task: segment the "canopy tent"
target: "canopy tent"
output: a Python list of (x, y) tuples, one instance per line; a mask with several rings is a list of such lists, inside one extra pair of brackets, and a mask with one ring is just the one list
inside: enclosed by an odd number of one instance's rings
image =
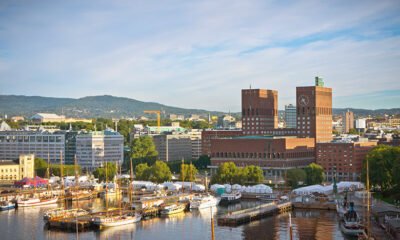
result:
[(43, 179), (37, 176), (34, 178), (28, 178), (26, 177), (19, 181), (15, 181), (14, 185), (20, 187), (27, 185), (32, 187), (32, 186), (36, 187), (41, 186), (46, 186), (48, 184), (48, 180), (47, 179)]

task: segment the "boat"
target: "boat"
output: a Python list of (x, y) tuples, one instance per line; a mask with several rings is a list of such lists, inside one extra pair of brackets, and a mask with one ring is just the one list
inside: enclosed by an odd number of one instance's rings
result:
[(65, 218), (82, 216), (90, 214), (89, 213), (89, 212), (83, 209), (79, 208), (72, 209), (56, 208), (57, 209), (52, 209), (45, 212), (43, 216), (44, 220), (47, 221), (54, 219), (61, 218)]
[(133, 213), (130, 213), (126, 214), (114, 216), (109, 217), (101, 218), (101, 221), (99, 223), (100, 228), (109, 227), (115, 227), (130, 224), (135, 223), (140, 221), (142, 217), (140, 214)]
[(44, 198), (32, 197), (30, 198), (24, 198), (17, 200), (17, 207), (26, 207), (39, 206), (43, 205), (56, 204), (58, 200), (58, 197)]
[(350, 202), (349, 210), (345, 213), (343, 217), (340, 221), (340, 228), (343, 233), (343, 234), (356, 237), (364, 233), (364, 227), (361, 223), (359, 217), (357, 213), (354, 209), (354, 202)]
[(195, 196), (190, 202), (190, 209), (201, 209), (213, 207), (218, 205), (220, 200), (220, 199), (208, 194), (209, 195), (205, 195)]
[(90, 200), (90, 199), (94, 198), (94, 197), (91, 191), (85, 190), (73, 190), (75, 191), (70, 190), (69, 192), (68, 190), (65, 196), (67, 200), (72, 201), (86, 200)]
[(1, 202), (0, 203), (0, 211), (3, 211), (13, 209), (15, 208), (15, 203), (14, 203), (7, 201), (3, 201)]
[(186, 206), (182, 204), (173, 204), (171, 205), (165, 206), (160, 212), (161, 215), (170, 215), (183, 212), (185, 210)]
[(236, 191), (234, 192), (228, 193), (224, 193), (221, 195), (221, 199), (219, 203), (222, 205), (226, 205), (228, 204), (235, 203), (239, 202), (242, 196), (242, 194), (240, 192)]

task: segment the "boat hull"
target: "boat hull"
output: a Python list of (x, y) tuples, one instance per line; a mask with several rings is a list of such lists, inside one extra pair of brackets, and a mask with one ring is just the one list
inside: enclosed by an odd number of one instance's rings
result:
[(100, 227), (103, 228), (114, 227), (131, 224), (138, 222), (141, 220), (141, 217), (136, 216), (134, 217), (130, 217), (123, 219), (115, 219), (115, 221), (104, 222), (100, 223)]
[(182, 207), (181, 207), (174, 209), (168, 210), (164, 209), (160, 211), (160, 214), (164, 216), (166, 216), (175, 214), (179, 213), (184, 212), (185, 208), (183, 205)]
[(350, 227), (346, 227), (344, 221), (340, 221), (340, 228), (343, 234), (344, 234), (348, 236), (355, 236), (353, 237), (359, 236), (359, 235), (364, 233), (364, 228), (361, 226), (349, 228)]
[(20, 207), (28, 207), (39, 206), (52, 204), (56, 204), (58, 200), (58, 198), (54, 198), (52, 199), (48, 199), (36, 201), (17, 201), (17, 206)]
[(13, 209), (15, 209), (15, 204), (10, 204), (12, 205), (0, 206), (0, 211), (5, 211)]
[(240, 201), (240, 199), (226, 200), (228, 199), (221, 199), (219, 203), (221, 205), (227, 205), (237, 203), (241, 202)]

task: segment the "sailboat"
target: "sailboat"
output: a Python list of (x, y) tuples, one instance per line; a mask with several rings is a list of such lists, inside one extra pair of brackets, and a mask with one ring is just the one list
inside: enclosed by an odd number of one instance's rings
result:
[[(56, 204), (58, 200), (58, 198), (59, 197), (55, 196), (40, 198), (40, 196), (36, 196), (36, 176), (34, 176), (34, 193), (32, 197), (18, 199), (17, 202), (17, 207), (29, 207), (47, 205), (52, 204)], [(48, 165), (48, 170), (46, 171), (49, 171), (49, 167)]]
[(77, 165), (77, 160), (75, 155), (74, 165), (75, 169), (75, 184), (74, 188), (72, 188), (68, 189), (65, 195), (67, 199), (71, 201), (88, 200), (95, 198), (90, 190), (79, 190), (79, 185), (78, 187), (79, 181)]
[[(107, 216), (103, 218), (97, 219), (100, 220), (96, 223), (99, 224), (100, 228), (113, 227), (125, 225), (130, 224), (132, 224), (140, 221), (142, 217), (141, 215), (134, 212), (122, 213), (121, 199), (119, 199), (119, 203), (120, 207), (119, 215), (109, 216)], [(132, 168), (132, 161), (131, 163), (131, 175), (130, 190), (133, 181)], [(107, 166), (106, 168), (106, 182), (107, 180)], [(106, 203), (108, 201), (106, 196)], [(106, 194), (107, 196), (107, 192), (106, 190)]]

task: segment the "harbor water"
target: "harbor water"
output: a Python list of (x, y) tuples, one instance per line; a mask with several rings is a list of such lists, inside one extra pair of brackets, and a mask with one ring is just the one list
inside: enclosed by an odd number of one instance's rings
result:
[[(57, 207), (57, 205), (28, 208), (22, 208), (15, 210), (0, 212), (0, 239), (4, 240), (13, 239), (78, 239), (125, 239), (148, 240), (175, 240), (179, 239), (186, 240), (200, 240), (211, 239), (211, 210), (209, 209), (191, 211), (166, 217), (148, 219), (135, 224), (101, 230), (79, 232), (77, 237), (77, 232), (65, 232), (57, 230), (49, 230), (46, 226), (43, 220), (43, 212), (52, 208)], [(255, 206), (260, 203), (256, 202), (244, 202), (226, 207), (214, 208), (215, 232), (215, 239), (230, 240), (235, 240), (244, 239), (248, 240), (289, 239), (289, 217), (288, 213), (277, 215), (236, 227), (217, 226), (216, 219), (219, 215), (232, 211)], [(294, 239), (345, 239), (341, 233), (337, 221), (336, 211), (295, 210), (292, 213), (292, 223), (294, 235)], [(96, 199), (93, 201), (81, 201), (78, 207), (91, 208), (97, 210), (103, 209), (104, 201), (100, 199)]]

